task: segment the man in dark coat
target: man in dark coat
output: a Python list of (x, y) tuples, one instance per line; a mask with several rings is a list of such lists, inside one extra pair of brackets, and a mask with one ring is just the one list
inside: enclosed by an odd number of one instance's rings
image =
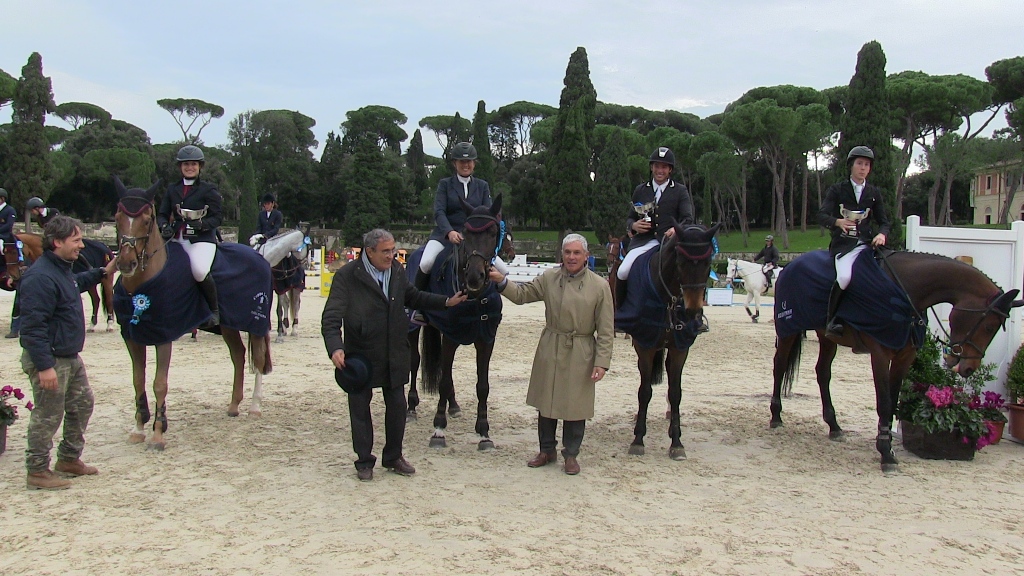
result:
[(268, 193), (262, 199), (262, 205), (263, 209), (259, 214), (258, 225), (255, 233), (264, 235), (259, 244), (264, 243), (278, 234), (283, 224), (283, 213), (275, 207), (276, 201), (273, 195)]
[(754, 258), (755, 262), (762, 260), (764, 261), (763, 272), (767, 280), (765, 290), (771, 287), (774, 274), (774, 269), (776, 268), (781, 257), (779, 251), (774, 245), (774, 239), (773, 235), (767, 235), (765, 239), (765, 246)]
[(50, 455), (54, 435), (63, 423), (63, 441), (58, 445), (56, 471), (71, 476), (94, 475), (97, 469), (82, 462), (81, 457), (85, 442), (84, 434), (93, 409), (93, 396), (81, 355), (85, 340), (84, 314), (80, 293), (114, 271), (115, 265), (112, 259), (106, 267), (73, 274), (71, 268), (83, 247), (80, 221), (60, 215), (48, 223), (44, 230), (44, 254), (24, 273), (19, 288), (24, 307), (20, 340), (23, 349), (21, 364), (32, 385), (35, 406), (31, 414), (27, 434), (26, 466), (28, 488), (48, 490), (65, 489), (71, 484), (50, 471)]
[(421, 291), (409, 283), (404, 268), (395, 258), (395, 240), (387, 230), (374, 229), (364, 235), (362, 255), (339, 270), (334, 277), (329, 296), (322, 315), (322, 333), (327, 351), (336, 369), (345, 369), (347, 354), (358, 354), (367, 359), (370, 366), (370, 385), (348, 396), (353, 446), (357, 459), (355, 463), (358, 478), (363, 481), (371, 481), (376, 458), (372, 453), (373, 431), (370, 409), (373, 388), (380, 388), (385, 402), (385, 443), (382, 456), (384, 467), (403, 475), (411, 475), (416, 471), (405, 459), (402, 452), (407, 408), (404, 387), (409, 380), (410, 348), (407, 337), (409, 321), (404, 308), (440, 310), (467, 300), (461, 292), (450, 298)]
[(664, 238), (673, 236), (675, 224), (686, 225), (694, 223), (694, 209), (691, 197), (685, 185), (672, 179), (671, 174), (674, 169), (674, 154), (668, 147), (660, 147), (652, 153), (649, 163), (653, 179), (637, 186), (632, 195), (630, 210), (626, 220), (627, 232), (631, 237), (626, 255), (616, 273), (619, 280), (616, 284), (615, 303), (620, 304), (626, 300), (628, 276), (633, 262), (641, 255), (655, 248)]
[[(819, 223), (824, 227), (831, 229), (830, 253), (835, 260), (836, 270), (836, 282), (832, 288), (828, 304), (826, 336), (834, 340), (842, 338), (844, 327), (841, 321), (835, 316), (845, 290), (852, 280), (853, 266), (858, 254), (869, 246), (874, 247), (885, 245), (891, 227), (881, 190), (866, 181), (872, 168), (874, 157), (873, 151), (865, 146), (855, 146), (848, 155), (847, 165), (850, 172), (850, 178), (830, 186), (818, 214)], [(877, 233), (872, 230), (873, 222), (877, 227)]]

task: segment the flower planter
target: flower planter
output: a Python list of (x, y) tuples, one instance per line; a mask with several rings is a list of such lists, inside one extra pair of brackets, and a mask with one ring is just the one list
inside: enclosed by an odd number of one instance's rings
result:
[(1024, 405), (1018, 404), (1008, 404), (1007, 407), (1009, 410), (1008, 419), (1009, 417), (1009, 434), (1018, 440), (1024, 441)]
[(0, 454), (4, 453), (6, 449), (7, 431), (7, 425), (0, 425)]
[(994, 433), (992, 438), (990, 444), (994, 445), (999, 443), (1003, 437), (1004, 429), (1006, 422), (1000, 421), (986, 421), (986, 424), (990, 424), (994, 428)]
[(902, 422), (902, 441), (904, 448), (923, 459), (948, 460), (973, 460), (975, 453), (974, 445), (962, 442), (963, 436), (957, 432), (939, 432), (929, 433), (922, 427), (909, 422)]

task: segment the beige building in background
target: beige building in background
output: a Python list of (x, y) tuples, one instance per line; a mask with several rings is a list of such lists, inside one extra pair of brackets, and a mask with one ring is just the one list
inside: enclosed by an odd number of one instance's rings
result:
[(998, 224), (1000, 211), (1005, 203), (1013, 184), (1013, 178), (1017, 179), (1017, 186), (1008, 215), (1008, 221), (1024, 220), (1024, 164), (1024, 159), (1011, 162), (1004, 162), (980, 168), (975, 171), (975, 176), (971, 183), (971, 205), (974, 210), (974, 216), (973, 223), (978, 224)]

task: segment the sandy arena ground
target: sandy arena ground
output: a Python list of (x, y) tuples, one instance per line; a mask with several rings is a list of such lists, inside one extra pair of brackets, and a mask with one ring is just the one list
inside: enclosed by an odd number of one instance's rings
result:
[[(816, 347), (812, 335), (793, 397), (784, 401), (785, 429), (768, 430), (774, 331), (769, 323), (751, 324), (741, 306), (708, 308), (712, 331), (698, 339), (684, 372), (683, 437), (689, 460), (670, 461), (663, 386), (655, 390), (645, 457), (628, 456), (639, 375), (630, 341), (617, 338), (612, 369), (598, 386), (596, 417), (588, 423), (579, 477), (565, 476), (558, 465), (529, 470), (525, 462), (536, 453), (535, 412), (524, 403), (533, 353), (543, 322), (542, 305), (507, 306), (491, 371), (490, 422), (496, 450), (483, 453), (476, 449), (473, 350), (463, 347), (456, 361), (456, 387), (465, 415), (450, 422), (448, 449), (428, 448), (435, 397), (427, 397), (419, 419), (408, 426), (404, 453), (419, 471), (411, 478), (378, 470), (372, 484), (356, 481), (345, 398), (334, 382), (319, 330), (324, 297), (309, 289), (303, 301), (301, 335), (273, 348), (275, 370), (266, 379), (262, 418), (246, 416), (253, 382), (249, 374), (242, 417), (226, 417), (231, 367), (223, 341), (211, 335), (177, 342), (172, 363), (167, 450), (160, 453), (126, 442), (134, 413), (129, 358), (118, 332), (89, 334), (83, 355), (97, 399), (84, 459), (100, 468), (100, 476), (76, 479), (70, 491), (27, 492), (23, 459), (26, 418), (10, 428), (7, 451), (0, 459), (0, 574), (393, 574), (877, 574), (882, 575), (1011, 574), (1024, 558), (1024, 529), (1016, 517), (1024, 495), (1024, 448), (1009, 440), (982, 450), (973, 462), (925, 461), (897, 448), (902, 473), (884, 478), (874, 446), (876, 419), (868, 361), (842, 348), (836, 362), (832, 393), (848, 442), (829, 442), (812, 373)], [(0, 379), (26, 388), (17, 340), (0, 340)], [(374, 402), (378, 455), (383, 442), (383, 403)], [(1, 325), (5, 334), (11, 294), (0, 295)]]

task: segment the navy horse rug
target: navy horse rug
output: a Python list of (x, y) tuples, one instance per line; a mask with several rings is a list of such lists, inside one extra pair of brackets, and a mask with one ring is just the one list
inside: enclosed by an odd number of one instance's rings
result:
[(285, 258), (276, 266), (272, 268), (273, 284), (274, 292), (280, 295), (285, 293), (293, 289), (297, 289), (301, 291), (305, 289), (305, 272), (303, 263), (293, 255), (290, 255)]
[[(645, 349), (660, 348), (663, 339), (668, 331), (672, 333), (672, 347), (678, 350), (687, 350), (696, 340), (701, 323), (697, 320), (673, 327), (670, 321), (667, 305), (658, 293), (650, 271), (650, 261), (661, 250), (659, 246), (640, 256), (633, 262), (628, 278), (627, 298), (615, 313), (614, 322), (616, 330), (629, 334), (640, 347)], [(682, 309), (677, 316), (683, 318)]]
[[(858, 256), (853, 268), (853, 278), (845, 293), (836, 314), (848, 326), (868, 335), (887, 348), (900, 350), (913, 340), (915, 346), (921, 347), (926, 326), (919, 323), (916, 312), (906, 294), (881, 267), (873, 250), (864, 250)], [(834, 261), (827, 251), (813, 251), (800, 256), (787, 266), (776, 282), (775, 309), (775, 325), (777, 336), (783, 338), (809, 330), (825, 329), (829, 294), (836, 277)]]
[[(422, 310), (426, 320), (446, 337), (461, 345), (468, 345), (478, 341), (493, 342), (502, 317), (502, 299), (492, 281), (488, 287), (478, 299), (467, 301), (442, 311), (434, 310)], [(458, 290), (458, 283), (455, 254), (452, 245), (447, 245), (437, 257), (431, 273), (429, 292), (452, 297)], [(408, 258), (406, 271), (411, 284), (415, 281), (415, 275), (422, 257), (422, 246)], [(410, 331), (416, 329), (415, 325), (410, 325)]]
[(86, 271), (92, 268), (103, 267), (114, 258), (114, 254), (106, 245), (99, 241), (83, 238), (84, 247), (80, 252), (79, 258), (72, 264), (72, 271), (75, 273)]
[[(167, 261), (162, 271), (155, 277), (138, 288), (134, 295), (129, 295), (119, 278), (114, 293), (114, 310), (124, 338), (146, 345), (157, 345), (172, 341), (198, 327), (211, 317), (211, 312), (197, 285), (192, 279), (189, 259), (183, 248), (176, 242), (170, 242), (165, 245)], [(223, 243), (218, 245), (212, 271), (217, 288), (221, 326), (249, 333), (255, 336), (266, 336), (270, 329), (271, 277), (269, 264), (256, 252), (247, 246), (235, 243)]]

